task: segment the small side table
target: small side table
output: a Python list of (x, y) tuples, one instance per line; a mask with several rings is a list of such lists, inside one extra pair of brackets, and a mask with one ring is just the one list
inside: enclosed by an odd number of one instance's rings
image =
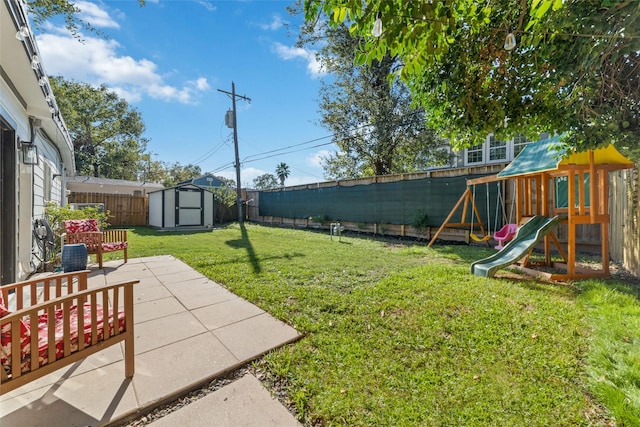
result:
[(62, 266), (64, 272), (70, 272), (84, 270), (86, 270), (88, 254), (86, 245), (82, 243), (80, 244), (67, 244), (63, 246), (62, 255)]

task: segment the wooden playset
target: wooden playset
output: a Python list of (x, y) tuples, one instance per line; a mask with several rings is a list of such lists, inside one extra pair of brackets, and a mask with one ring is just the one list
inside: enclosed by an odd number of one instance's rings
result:
[[(606, 276), (610, 275), (609, 242), (609, 172), (631, 168), (634, 164), (611, 146), (579, 152), (567, 152), (562, 150), (557, 137), (529, 144), (514, 160), (498, 174), (469, 180), (467, 189), (429, 244), (433, 244), (439, 233), (446, 227), (477, 226), (484, 234), (484, 226), (481, 220), (466, 222), (468, 205), (474, 210), (476, 218), (480, 217), (472, 195), (471, 187), (478, 184), (509, 180), (513, 182), (515, 214), (515, 223), (521, 225), (531, 218), (541, 215), (548, 218), (561, 217), (560, 223), (566, 225), (567, 235), (566, 241), (561, 244), (553, 229), (545, 231), (535, 243), (543, 248), (544, 260), (533, 264), (529, 259), (533, 249), (529, 248), (522, 255), (517, 266), (527, 273), (559, 281)], [(576, 236), (576, 227), (585, 224), (599, 227), (601, 264), (601, 269), (582, 268), (577, 265)], [(462, 220), (456, 224), (449, 221), (464, 202)], [(553, 246), (564, 262), (552, 262), (552, 250)], [(555, 272), (547, 273), (530, 267), (545, 267)], [(515, 248), (507, 244), (503, 250)], [(519, 239), (516, 233), (514, 240)]]

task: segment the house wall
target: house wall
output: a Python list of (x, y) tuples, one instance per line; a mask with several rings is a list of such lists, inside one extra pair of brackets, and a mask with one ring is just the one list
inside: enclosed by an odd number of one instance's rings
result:
[[(33, 218), (42, 218), (47, 200), (51, 200), (59, 202), (63, 202), (63, 181), (60, 176), (53, 181), (52, 174), (64, 174), (64, 168), (59, 154), (47, 137), (35, 128), (34, 142), (38, 148), (39, 165), (24, 165), (20, 144), (15, 141), (16, 159), (15, 165), (17, 174), (16, 197), (17, 204), (14, 209), (15, 226), (17, 232), (16, 241), (17, 245), (16, 250), (15, 280), (23, 279), (36, 270), (41, 262), (32, 253), (33, 242), (32, 227)], [(15, 131), (17, 140), (29, 142), (32, 138), (28, 115), (20, 102), (13, 94), (6, 82), (0, 78), (0, 115)]]
[[(15, 199), (18, 203), (13, 210), (16, 233), (16, 257), (14, 269), (16, 275), (15, 279), (25, 278), (31, 270), (30, 262), (31, 258), (31, 225), (32, 209), (31, 198), (33, 183), (33, 175), (32, 166), (22, 164), (22, 154), (16, 141), (14, 141), (16, 153), (15, 166), (17, 174), (16, 181), (16, 192)], [(4, 80), (0, 80), (0, 115), (15, 131), (16, 139), (28, 141), (30, 137), (28, 119), (24, 113), (23, 107), (15, 97), (9, 96), (12, 92)]]

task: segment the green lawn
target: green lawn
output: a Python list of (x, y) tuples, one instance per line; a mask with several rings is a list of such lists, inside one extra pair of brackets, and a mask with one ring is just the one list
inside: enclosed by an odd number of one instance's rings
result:
[(394, 240), (383, 241), (355, 235), (332, 241), (327, 233), (234, 224), (222, 229), (195, 233), (169, 233), (140, 228), (129, 231), (130, 257), (171, 254), (307, 335), (300, 341), (267, 355), (261, 365), (270, 377), (287, 390), (289, 401), (303, 423), (312, 426), (347, 425), (405, 426), (426, 425), (509, 426), (640, 425), (640, 310), (637, 289), (614, 281), (584, 281), (571, 286), (552, 285), (532, 280), (483, 279), (469, 274), (469, 263), (494, 251), (483, 247), (437, 246), (428, 250), (423, 243)]

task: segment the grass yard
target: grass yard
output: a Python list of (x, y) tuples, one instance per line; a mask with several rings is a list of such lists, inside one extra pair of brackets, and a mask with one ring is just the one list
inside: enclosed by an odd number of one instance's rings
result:
[(288, 403), (307, 426), (349, 425), (510, 426), (640, 425), (640, 306), (636, 287), (613, 281), (590, 280), (570, 286), (552, 285), (529, 279), (486, 279), (469, 275), (469, 263), (493, 253), (491, 249), (463, 246), (436, 246), (428, 250), (423, 243), (377, 239), (352, 235), (333, 240), (325, 233), (234, 224), (225, 228), (195, 233), (169, 233), (140, 228), (129, 231), (130, 257), (171, 254), (307, 335), (300, 341), (267, 355), (260, 365), (272, 383), (287, 391)]

